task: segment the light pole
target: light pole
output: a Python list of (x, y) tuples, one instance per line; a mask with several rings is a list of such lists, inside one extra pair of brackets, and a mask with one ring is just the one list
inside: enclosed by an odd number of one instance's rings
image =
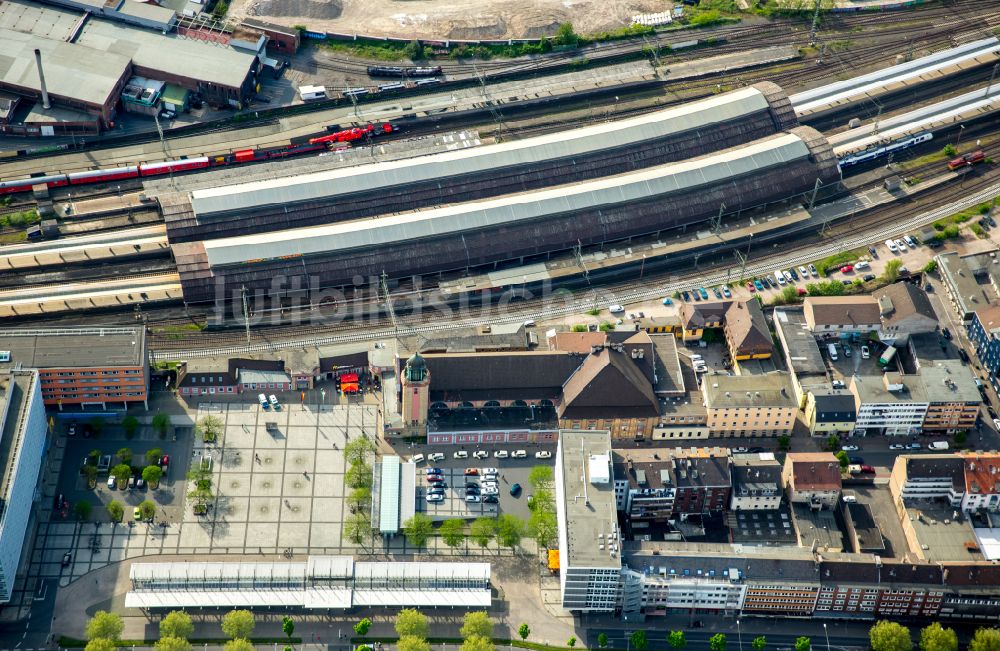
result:
[(738, 635), (739, 651), (743, 651), (742, 643), (741, 624), (740, 619), (737, 619), (736, 622), (737, 623)]
[(959, 144), (965, 128), (964, 124), (963, 124), (958, 128), (960, 128), (958, 136), (955, 147), (958, 148)]
[(826, 639), (827, 651), (830, 651), (830, 646), (827, 627), (827, 625), (824, 621), (823, 625), (825, 637)]

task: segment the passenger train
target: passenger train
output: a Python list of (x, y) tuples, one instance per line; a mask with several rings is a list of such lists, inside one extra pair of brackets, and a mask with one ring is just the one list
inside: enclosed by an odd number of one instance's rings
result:
[(367, 71), (368, 75), (372, 77), (432, 77), (442, 75), (442, 66), (424, 67), (375, 66), (368, 66)]
[(292, 144), (281, 147), (237, 150), (231, 153), (209, 156), (203, 156), (113, 168), (63, 174), (42, 175), (23, 179), (0, 181), (0, 195), (28, 192), (36, 185), (46, 185), (49, 189), (67, 186), (103, 183), (135, 178), (158, 176), (206, 168), (285, 158), (312, 153), (345, 148), (343, 144), (359, 140), (365, 137), (375, 137), (393, 132), (395, 128), (390, 122), (339, 130), (322, 137), (310, 139), (307, 143)]
[(904, 150), (928, 141), (933, 140), (933, 134), (930, 132), (922, 132), (922, 133), (900, 140), (848, 155), (838, 160), (842, 169), (854, 165), (871, 161), (894, 152)]

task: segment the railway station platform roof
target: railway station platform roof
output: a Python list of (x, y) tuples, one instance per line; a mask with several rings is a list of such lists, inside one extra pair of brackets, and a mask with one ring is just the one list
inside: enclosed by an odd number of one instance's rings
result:
[(622, 120), (493, 145), (447, 152), (416, 158), (370, 164), (309, 174), (191, 191), (191, 202), (195, 215), (199, 217), (316, 200), (332, 201), (364, 190), (408, 185), (430, 180), (578, 156), (607, 149), (627, 147), (632, 144), (734, 121), (769, 108), (768, 93), (774, 93), (776, 86), (768, 85), (767, 90), (752, 86), (714, 97)]
[(897, 88), (940, 76), (950, 69), (972, 66), (994, 61), (1000, 56), (1000, 39), (990, 37), (938, 52), (920, 58), (863, 75), (798, 93), (789, 98), (799, 118), (815, 115), (850, 104), (865, 97), (876, 96)]
[(728, 179), (753, 174), (810, 156), (811, 150), (804, 140), (797, 134), (780, 134), (748, 145), (727, 150), (693, 160), (644, 169), (637, 172), (483, 201), (458, 204), (433, 209), (305, 228), (213, 240), (202, 242), (209, 266), (216, 267), (272, 259), (287, 258), (358, 249), (519, 223), (601, 206), (648, 200), (657, 196), (715, 185)]

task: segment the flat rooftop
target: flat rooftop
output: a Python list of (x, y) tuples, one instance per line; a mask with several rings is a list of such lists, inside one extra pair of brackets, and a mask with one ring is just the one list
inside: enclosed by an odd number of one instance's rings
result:
[(986, 308), (993, 303), (994, 297), (992, 290), (988, 283), (980, 283), (976, 276), (978, 270), (971, 267), (968, 259), (953, 252), (936, 255), (939, 271), (953, 289), (952, 294), (959, 304), (959, 310), (964, 313)]
[[(608, 430), (562, 430), (560, 434), (559, 453), (562, 467), (563, 503), (567, 526), (567, 542), (566, 557), (560, 561), (566, 567), (621, 568), (621, 542), (617, 537), (617, 515), (613, 476), (611, 468), (611, 439)], [(620, 550), (616, 553), (609, 551), (608, 533), (616, 535), (611, 544), (616, 544)], [(599, 472), (608, 473), (608, 483), (593, 483)], [(601, 466), (607, 458), (607, 469)]]
[(884, 551), (886, 547), (881, 532), (870, 507), (860, 503), (847, 503), (846, 507), (854, 526), (855, 534), (857, 538), (858, 549), (853, 551), (860, 553), (873, 553), (879, 551)]
[(814, 511), (804, 504), (794, 504), (792, 510), (799, 536), (799, 545), (808, 548), (815, 544), (817, 551), (838, 552), (844, 552), (844, 537), (837, 523), (833, 512), (828, 510)]
[(654, 344), (656, 377), (657, 381), (653, 391), (658, 394), (677, 395), (685, 393), (685, 386), (683, 374), (678, 355), (676, 339), (673, 334), (649, 334)]
[(719, 374), (705, 375), (703, 379), (707, 406), (711, 409), (729, 408), (774, 407), (797, 407), (797, 402), (794, 397), (790, 376), (783, 372), (775, 372), (762, 375), (732, 376)]
[(24, 368), (85, 368), (96, 367), (141, 366), (145, 365), (145, 329), (112, 327), (106, 328), (85, 328), (43, 329), (0, 329), (0, 351), (10, 352), (9, 361), (0, 362), (0, 369), (13, 367), (19, 364)]
[(797, 537), (793, 526), (791, 513), (787, 504), (783, 503), (778, 510), (747, 510), (731, 511), (730, 530), (733, 543), (760, 545), (797, 545)]
[(981, 561), (985, 558), (979, 551), (977, 539), (971, 523), (966, 516), (950, 507), (938, 507), (929, 506), (918, 508), (907, 508), (906, 513), (915, 534), (920, 550), (911, 550), (920, 554), (929, 561)]
[(786, 350), (786, 358), (792, 370), (800, 382), (810, 377), (820, 377), (827, 381), (827, 369), (819, 347), (813, 335), (808, 329), (802, 308), (794, 309), (775, 309), (774, 314), (774, 323), (780, 334)]

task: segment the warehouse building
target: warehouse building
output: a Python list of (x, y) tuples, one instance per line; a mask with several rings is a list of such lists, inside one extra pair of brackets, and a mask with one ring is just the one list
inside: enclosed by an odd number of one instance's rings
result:
[(149, 370), (145, 328), (91, 327), (87, 328), (42, 329), (14, 329), (0, 330), (0, 370), (18, 368), (39, 370), (41, 393), (45, 405), (62, 409), (72, 406), (82, 409), (97, 407), (105, 409), (110, 405), (147, 404), (149, 388)]
[(741, 145), (797, 126), (784, 93), (775, 84), (763, 83), (737, 91), (632, 118), (493, 145), (458, 150), (428, 156), (329, 170), (315, 173), (192, 191), (187, 199), (165, 209), (165, 218), (172, 243), (239, 235), (248, 231), (260, 232), (324, 224), (520, 192), (586, 180), (674, 162)]
[(39, 377), (37, 371), (3, 369), (0, 373), (0, 460), (0, 604), (10, 601), (22, 555), (29, 521), (35, 505), (34, 501), (42, 459), (46, 444), (47, 425)]
[(334, 224), (191, 243), (173, 245), (186, 302), (199, 303), (242, 296), (243, 287), (254, 296), (272, 300), (352, 283), (356, 277), (399, 277), (471, 268), (540, 256), (584, 246), (649, 235), (714, 217), (723, 203), (732, 211), (786, 201), (812, 190), (817, 179), (830, 186), (840, 180), (837, 162), (823, 136), (811, 128), (802, 127), (743, 146), (679, 163), (668, 164), (618, 176), (476, 202)]

